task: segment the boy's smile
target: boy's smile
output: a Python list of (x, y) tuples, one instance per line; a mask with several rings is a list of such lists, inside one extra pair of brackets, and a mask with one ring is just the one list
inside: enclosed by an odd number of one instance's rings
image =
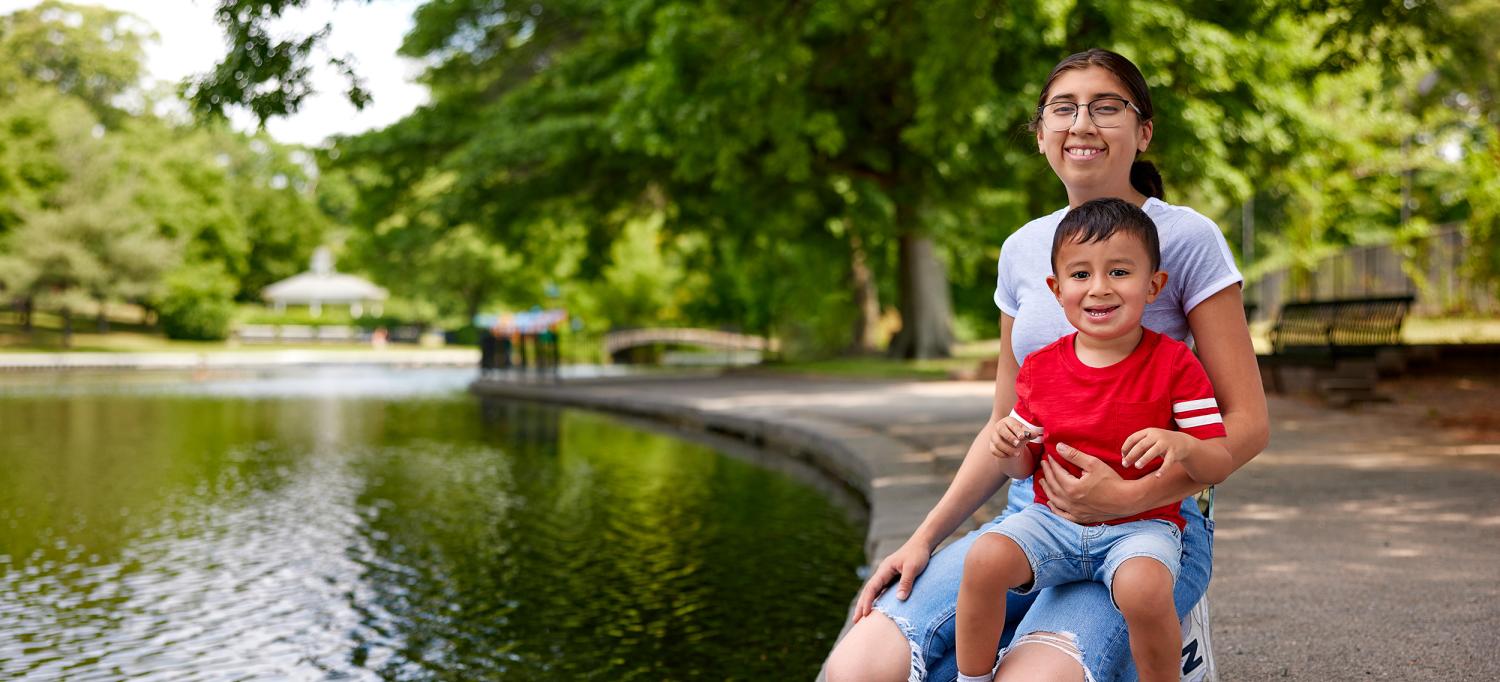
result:
[(1116, 350), (1128, 354), (1140, 339), (1140, 323), (1145, 307), (1155, 299), (1166, 282), (1167, 273), (1153, 270), (1147, 248), (1137, 236), (1118, 231), (1108, 238), (1084, 243), (1073, 241), (1060, 245), (1057, 253), (1054, 276), (1048, 278), (1049, 286), (1057, 297), (1070, 324), (1080, 332), (1079, 344), (1113, 355)]

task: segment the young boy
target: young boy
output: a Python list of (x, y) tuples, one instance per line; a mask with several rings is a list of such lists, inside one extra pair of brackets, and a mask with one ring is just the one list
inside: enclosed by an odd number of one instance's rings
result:
[(1006, 590), (1024, 593), (1077, 580), (1103, 581), (1127, 623), (1132, 653), (1141, 681), (1178, 680), (1180, 629), (1171, 594), (1180, 565), (1182, 521), (1178, 502), (1098, 526), (1082, 526), (1058, 517), (1048, 507), (1038, 457), (1045, 457), (1075, 474), (1080, 472), (1055, 453), (1058, 442), (1105, 459), (1122, 477), (1133, 480), (1168, 466), (1180, 466), (1197, 482), (1210, 485), (1224, 480), (1233, 468), (1212, 387), (1201, 365), (1186, 345), (1140, 326), (1144, 309), (1161, 291), (1169, 274), (1161, 271), (1156, 226), (1140, 208), (1119, 199), (1099, 199), (1082, 204), (1067, 214), (1057, 228), (1052, 249), (1053, 274), (1047, 281), (1076, 332), (1026, 357), (1016, 378), (1016, 408), (996, 426), (1001, 439), (1029, 443), (1017, 455), (1000, 457), (1000, 466), (1014, 481), (1035, 474), (1036, 503), (1014, 514), (979, 538), (967, 554), (957, 605), (956, 648), (961, 682), (993, 680), (997, 647), (1004, 623)]

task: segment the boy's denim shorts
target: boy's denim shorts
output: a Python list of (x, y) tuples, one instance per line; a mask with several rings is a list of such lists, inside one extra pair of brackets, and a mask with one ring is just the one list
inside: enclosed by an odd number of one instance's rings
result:
[[(980, 535), (1034, 503), (1031, 479), (1012, 482), (1007, 497), (1008, 505), (1000, 517), (959, 538), (936, 553), (917, 579), (907, 600), (900, 599), (893, 584), (876, 600), (875, 609), (892, 620), (907, 638), (911, 651), (911, 679), (916, 681), (952, 682), (958, 674), (954, 647), (956, 603), (967, 550)], [(1087, 671), (1086, 678), (1098, 682), (1133, 682), (1138, 679), (1128, 644), (1128, 630), (1121, 614), (1113, 607), (1108, 589), (1096, 581), (1079, 581), (1024, 596), (1012, 596), (1006, 600), (1006, 623), (1001, 648), (1050, 633), (1061, 633), (1076, 643)], [(1183, 539), (1182, 568), (1173, 591), (1178, 617), (1184, 616), (1205, 594), (1211, 577), (1214, 523), (1200, 514), (1196, 501), (1190, 498), (1179, 509), (1187, 524)]]
[(1168, 568), (1174, 585), (1180, 570), (1182, 550), (1182, 532), (1173, 522), (1157, 519), (1141, 520), (1115, 525), (1080, 525), (1059, 517), (1044, 504), (1031, 504), (985, 532), (1002, 535), (1016, 542), (1025, 554), (1030, 564), (1033, 576), (1032, 583), (1012, 591), (1024, 595), (1066, 583), (1091, 580), (1104, 584), (1114, 596), (1113, 579), (1119, 567), (1128, 559), (1142, 557), (1154, 559)]

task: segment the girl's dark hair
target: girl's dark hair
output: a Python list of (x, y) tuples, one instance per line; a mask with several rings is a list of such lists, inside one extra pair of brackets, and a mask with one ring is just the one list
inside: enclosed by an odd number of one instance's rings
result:
[(1055, 231), (1051, 253), (1054, 275), (1059, 275), (1057, 257), (1062, 245), (1071, 242), (1083, 244), (1107, 239), (1117, 233), (1123, 233), (1138, 238), (1144, 246), (1149, 257), (1152, 272), (1159, 270), (1161, 258), (1157, 228), (1151, 218), (1140, 208), (1128, 201), (1116, 198), (1103, 198), (1088, 201), (1069, 211), (1059, 223)]
[[(1126, 57), (1108, 50), (1095, 48), (1070, 55), (1056, 65), (1049, 75), (1040, 94), (1036, 110), (1028, 127), (1034, 133), (1040, 124), (1041, 107), (1045, 104), (1054, 82), (1064, 73), (1096, 66), (1108, 70), (1125, 86), (1129, 100), (1138, 109), (1141, 122), (1149, 121), (1154, 118), (1154, 109), (1146, 80), (1138, 68)], [(1149, 197), (1164, 198), (1164, 187), (1160, 174), (1150, 161), (1137, 160), (1131, 165), (1130, 182), (1136, 190)]]

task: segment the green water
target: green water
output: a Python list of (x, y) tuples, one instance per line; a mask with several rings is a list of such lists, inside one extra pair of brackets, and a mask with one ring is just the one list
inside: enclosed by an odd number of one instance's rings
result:
[(253, 374), (0, 377), (0, 678), (673, 680), (678, 679), (811, 679), (832, 643), (857, 582), (863, 519), (829, 484), (763, 453), (720, 451), (595, 414), (525, 404), (482, 401), (462, 392), (470, 371), (364, 369)]

